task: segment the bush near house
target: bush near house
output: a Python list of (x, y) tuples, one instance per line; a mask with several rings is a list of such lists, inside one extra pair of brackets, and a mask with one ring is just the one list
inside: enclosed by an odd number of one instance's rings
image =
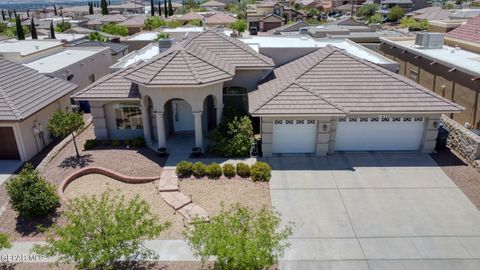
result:
[(0, 252), (3, 249), (7, 249), (11, 247), (12, 247), (12, 245), (10, 239), (7, 234), (1, 233), (0, 234)]
[(13, 209), (19, 213), (19, 215), (29, 218), (46, 215), (54, 211), (60, 204), (59, 197), (54, 186), (43, 178), (30, 164), (26, 164), (17, 177), (7, 183), (6, 188), (10, 199), (10, 203)]
[(219, 179), (222, 175), (222, 169), (219, 164), (218, 164), (214, 162), (206, 166), (206, 175), (211, 179)]
[(70, 22), (64, 21), (61, 22), (57, 24), (56, 23), (55, 30), (57, 32), (63, 32), (67, 30), (71, 29), (71, 25)]
[(267, 163), (263, 162), (257, 162), (251, 166), (251, 177), (253, 181), (258, 181), (267, 182), (270, 180), (271, 176), (271, 168)]
[(247, 178), (250, 177), (251, 173), (251, 169), (250, 166), (244, 163), (241, 162), (236, 164), (236, 171), (239, 176), (243, 178)]
[(188, 177), (192, 174), (193, 170), (193, 165), (191, 162), (185, 161), (180, 161), (176, 166), (176, 174), (181, 177)]
[(201, 178), (205, 176), (206, 174), (206, 167), (207, 167), (204, 163), (200, 162), (195, 162), (193, 165), (192, 170), (192, 174), (197, 178)]
[(380, 7), (378, 4), (365, 4), (367, 5), (362, 5), (356, 12), (356, 16), (360, 17), (364, 17), (368, 18), (374, 15), (376, 12)]
[(239, 116), (234, 110), (228, 109), (223, 111), (222, 119), (216, 131), (212, 132), (211, 137), (214, 144), (212, 151), (226, 157), (231, 157), (235, 156), (244, 157), (249, 155), (252, 145), (254, 137), (252, 122), (248, 116)]
[(225, 177), (230, 178), (234, 177), (236, 174), (235, 166), (232, 164), (224, 164), (222, 169), (225, 176)]
[(84, 144), (84, 150), (90, 150), (94, 148), (97, 144), (97, 140), (95, 139), (87, 139)]
[(109, 34), (121, 36), (127, 36), (128, 34), (128, 29), (126, 26), (120, 25), (114, 23), (110, 23), (103, 26), (101, 31)]
[(147, 17), (144, 22), (144, 28), (147, 30), (153, 30), (163, 26), (166, 24), (164, 20), (159, 17), (155, 16), (149, 16), (151, 17)]
[(391, 21), (397, 21), (401, 19), (404, 15), (405, 13), (403, 9), (399, 6), (395, 6), (391, 8), (388, 13), (387, 16)]
[(403, 28), (408, 28), (410, 32), (411, 31), (418, 31), (427, 30), (429, 26), (429, 24), (427, 20), (418, 20), (418, 21), (412, 18), (407, 17), (403, 17), (400, 21), (400, 26)]

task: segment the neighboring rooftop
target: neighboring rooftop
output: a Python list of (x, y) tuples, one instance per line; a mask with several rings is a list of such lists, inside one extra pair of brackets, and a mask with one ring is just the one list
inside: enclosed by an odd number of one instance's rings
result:
[(0, 57), (0, 120), (5, 120), (18, 121), (23, 120), (62, 97), (69, 94), (77, 88), (77, 85), (71, 83), (65, 80), (57, 78), (53, 78), (40, 74), (36, 71), (22, 65), (11, 62)]
[(308, 114), (324, 114), (331, 115), (346, 114), (369, 113), (454, 112), (463, 110), (463, 108), (404, 77), (331, 46), (327, 46), (287, 64), (275, 69), (273, 79), (259, 86), (258, 90), (249, 93), (249, 108), (251, 115)]
[(442, 63), (447, 66), (461, 70), (476, 77), (480, 76), (480, 54), (478, 54), (464, 50), (444, 45), (441, 49), (422, 49), (415, 46), (415, 38), (410, 37), (406, 38), (381, 38), (381, 41), (393, 46), (414, 52), (416, 54), (440, 63)]
[(478, 16), (470, 19), (464, 24), (450, 31), (446, 34), (447, 37), (476, 43), (480, 43), (480, 15)]
[(159, 54), (159, 48), (157, 44), (152, 43), (139, 50), (134, 51), (125, 56), (120, 59), (113, 65), (109, 68), (116, 69), (118, 69), (128, 67), (141, 61), (147, 61), (152, 58)]
[(206, 24), (209, 25), (224, 25), (228, 26), (231, 23), (236, 21), (236, 19), (232, 17), (221, 12), (218, 12), (213, 15), (206, 18), (205, 19)]
[(418, 20), (449, 20), (452, 13), (448, 10), (443, 9), (440, 7), (428, 7), (421, 9), (410, 12), (408, 15), (410, 15), (414, 18)]
[(201, 4), (200, 5), (200, 6), (205, 7), (225, 7), (226, 5), (227, 4), (218, 1), (212, 0), (205, 2)]
[(125, 44), (113, 42), (103, 42), (85, 39), (81, 40), (79, 40), (75, 42), (70, 43), (69, 45), (73, 47), (106, 47), (110, 48), (111, 54), (114, 55), (118, 54), (122, 52), (123, 52), (129, 48), (129, 46)]
[(23, 64), (28, 67), (36, 70), (42, 73), (52, 73), (69, 66), (80, 61), (91, 57), (96, 54), (100, 51), (109, 49), (107, 48), (84, 48), (80, 49), (66, 49), (57, 53), (50, 55), (28, 63)]
[(0, 42), (0, 53), (20, 53), (21, 56), (25, 56), (31, 54), (61, 46), (64, 45), (60, 41), (54, 40), (19, 40), (21, 41), (15, 40), (6, 40)]
[[(170, 33), (178, 32), (179, 33), (186, 33), (184, 34), (191, 33), (199, 33), (205, 30), (204, 29), (203, 27), (178, 27), (176, 28), (163, 28), (162, 27), (161, 32)], [(155, 39), (159, 32), (141, 32), (127, 38), (127, 40), (136, 41), (152, 41)]]

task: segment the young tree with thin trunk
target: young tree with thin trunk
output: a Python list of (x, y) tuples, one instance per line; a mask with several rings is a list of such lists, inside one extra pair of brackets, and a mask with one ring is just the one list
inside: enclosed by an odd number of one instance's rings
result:
[(169, 16), (172, 16), (173, 14), (173, 10), (171, 0), (168, 0), (168, 8)]
[(53, 20), (52, 19), (50, 26), (50, 38), (52, 39), (56, 39), (55, 34), (55, 32), (53, 24)]
[(29, 10), (27, 8), (27, 17), (30, 18)]
[(58, 15), (56, 7), (56, 5), (54, 2), (54, 15), (57, 16)]
[(31, 18), (31, 27), (30, 32), (31, 30), (31, 35), (32, 39), (38, 39), (36, 28), (34, 21), (34, 18)]
[(168, 14), (167, 0), (164, 0), (164, 8), (165, 18), (168, 18), (168, 16), (169, 12)]
[(89, 14), (92, 15), (94, 14), (93, 3), (90, 2), (89, 5)]
[(23, 29), (23, 25), (22, 27), (21, 21), (19, 16), (16, 16), (16, 27), (17, 39), (20, 40), (25, 40), (25, 35)]
[(84, 120), (82, 114), (66, 110), (67, 111), (60, 110), (56, 110), (58, 111), (54, 112), (50, 119), (49, 118), (48, 129), (56, 136), (65, 137), (72, 134), (72, 137), (76, 153), (77, 158), (80, 158), (76, 141), (75, 137), (76, 133), (80, 132), (84, 125)]
[(159, 16), (161, 17), (162, 14), (161, 1), (158, 1)]
[(150, 0), (151, 8), (151, 16), (154, 16), (155, 14), (154, 1), (152, 0)]
[(1, 12), (2, 16), (2, 20), (5, 21), (6, 21), (5, 11), (2, 9)]

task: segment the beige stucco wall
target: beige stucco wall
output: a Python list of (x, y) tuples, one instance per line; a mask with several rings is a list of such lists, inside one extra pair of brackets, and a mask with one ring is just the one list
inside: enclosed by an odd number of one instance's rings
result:
[[(272, 157), (272, 147), (274, 138), (273, 133), (273, 122), (276, 120), (294, 119), (317, 120), (317, 134), (315, 150), (315, 154), (318, 156), (324, 156), (328, 153), (335, 153), (335, 143), (336, 133), (337, 117), (261, 117), (262, 152), (264, 157)], [(422, 139), (418, 151), (424, 153), (431, 153), (434, 149), (438, 132), (437, 127), (440, 122), (441, 114), (431, 114), (427, 115), (392, 115), (396, 117), (414, 117), (418, 116), (424, 118), (424, 129)], [(350, 117), (372, 117), (372, 115), (354, 115)]]
[[(17, 132), (20, 136), (17, 139), (17, 145), (19, 148), (21, 159), (25, 161), (30, 159), (43, 149), (47, 145), (52, 142), (52, 137), (47, 127), (49, 119), (54, 112), (59, 109), (65, 109), (70, 108), (70, 99), (68, 95), (52, 103), (21, 122), (16, 123)], [(43, 133), (43, 142), (39, 137), (39, 135), (35, 135), (33, 131), (34, 126), (36, 121), (41, 125)]]
[(258, 80), (259, 81), (265, 78), (271, 71), (272, 70), (236, 70), (235, 75), (232, 80), (225, 82), (224, 85), (226, 87), (234, 86), (247, 88), (248, 91), (251, 91), (257, 89), (258, 84)]

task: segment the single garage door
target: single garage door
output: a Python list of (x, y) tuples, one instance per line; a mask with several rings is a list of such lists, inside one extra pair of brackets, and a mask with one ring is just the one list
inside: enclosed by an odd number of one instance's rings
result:
[(316, 131), (316, 120), (275, 120), (273, 126), (273, 139), (272, 152), (285, 154), (294, 153), (314, 153), (315, 149)]
[(405, 151), (418, 150), (419, 148), (424, 128), (424, 119), (421, 117), (353, 117), (349, 118), (339, 118), (337, 124), (336, 139), (335, 143), (337, 151)]
[(15, 160), (20, 159), (20, 157), (18, 149), (15, 138), (14, 132), (12, 127), (0, 127), (0, 159), (10, 159)]

